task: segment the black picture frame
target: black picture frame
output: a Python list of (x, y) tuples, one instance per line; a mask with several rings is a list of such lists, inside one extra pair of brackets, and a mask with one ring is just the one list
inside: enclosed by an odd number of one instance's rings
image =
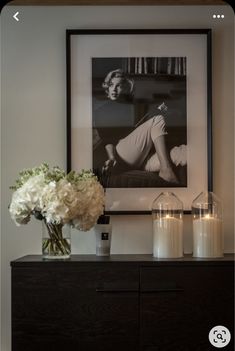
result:
[[(203, 190), (213, 191), (212, 160), (212, 56), (211, 29), (100, 29), (96, 30), (90, 29), (68, 29), (66, 33), (67, 105), (67, 171), (73, 169), (78, 171), (84, 168), (91, 168), (91, 164), (85, 160), (92, 157), (91, 143), (87, 146), (83, 133), (91, 136), (92, 128), (91, 124), (87, 126), (87, 117), (84, 118), (79, 126), (79, 119), (84, 111), (91, 111), (91, 75), (85, 76), (91, 68), (91, 60), (88, 65), (88, 58), (94, 57), (94, 50), (90, 53), (90, 48), (95, 46), (94, 43), (101, 42), (97, 51), (102, 49), (102, 45), (106, 42), (110, 44), (116, 38), (122, 49), (122, 42), (129, 40), (132, 45), (139, 40), (142, 44), (141, 38), (145, 38), (148, 43), (158, 42), (164, 43), (163, 56), (177, 41), (183, 44), (182, 54), (193, 51), (193, 59), (187, 56), (187, 114), (192, 115), (192, 126), (187, 127), (187, 139), (197, 139), (193, 134), (202, 135), (201, 140), (194, 140), (192, 149), (187, 156), (191, 161), (195, 148), (200, 148), (200, 155), (196, 155), (196, 159), (187, 170), (189, 180), (186, 187), (152, 188), (134, 188), (116, 189), (110, 188), (106, 189), (106, 213), (118, 215), (129, 214), (151, 214), (151, 202), (164, 190), (172, 191), (184, 202), (184, 213), (191, 213), (191, 202)], [(97, 57), (114, 57), (112, 45), (110, 49), (110, 54), (97, 52)], [(199, 134), (193, 132), (193, 127), (199, 117), (200, 125), (195, 126), (201, 129)], [(80, 130), (81, 138), (74, 137), (74, 130)], [(128, 44), (123, 44), (124, 50), (121, 57), (127, 56), (125, 51)], [(75, 164), (74, 159), (80, 154), (79, 164)], [(138, 199), (144, 199), (144, 205), (138, 205)], [(122, 196), (125, 196), (124, 206), (122, 206)], [(179, 56), (179, 47), (174, 55)], [(81, 85), (82, 93), (76, 88)], [(194, 64), (198, 66), (194, 73)], [(142, 56), (149, 56), (148, 51)], [(155, 56), (161, 56), (158, 51)], [(133, 199), (131, 193), (136, 193)], [(198, 92), (199, 97), (195, 98)], [(136, 56), (134, 52), (131, 56)], [(189, 59), (193, 61), (191, 65)], [(194, 84), (193, 79), (197, 80)], [(116, 203), (121, 204), (112, 206)], [(199, 109), (201, 104), (203, 108)]]

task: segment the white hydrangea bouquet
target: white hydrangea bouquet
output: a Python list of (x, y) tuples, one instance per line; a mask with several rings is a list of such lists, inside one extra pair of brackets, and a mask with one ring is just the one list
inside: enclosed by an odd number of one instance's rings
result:
[(64, 238), (62, 229), (66, 225), (71, 226), (83, 231), (91, 229), (96, 223), (98, 218), (103, 212), (105, 199), (104, 190), (94, 174), (90, 171), (83, 171), (79, 173), (72, 171), (67, 174), (57, 166), (50, 169), (48, 164), (44, 163), (41, 166), (21, 171), (15, 185), (11, 187), (14, 191), (9, 209), (12, 218), (17, 225), (26, 224), (30, 221), (31, 215), (43, 221), (48, 231), (48, 239), (43, 241), (43, 253), (51, 254), (56, 257), (65, 256), (69, 256), (70, 252), (70, 242)]

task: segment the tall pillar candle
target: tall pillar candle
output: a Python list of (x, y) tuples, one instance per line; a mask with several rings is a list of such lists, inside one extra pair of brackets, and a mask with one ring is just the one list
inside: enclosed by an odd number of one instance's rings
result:
[(211, 216), (207, 215), (206, 216), (199, 218), (193, 220), (193, 257), (223, 257), (223, 242), (222, 227), (222, 223), (221, 219), (215, 218)]
[(168, 216), (167, 216), (160, 218), (154, 219), (153, 224), (153, 256), (160, 258), (177, 258), (183, 256), (183, 221), (184, 220)]

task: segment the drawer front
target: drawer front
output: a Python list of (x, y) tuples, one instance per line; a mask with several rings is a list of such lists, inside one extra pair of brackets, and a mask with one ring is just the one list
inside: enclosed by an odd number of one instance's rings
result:
[(135, 349), (138, 342), (138, 267), (111, 264), (107, 265), (98, 263), (82, 265), (75, 268), (64, 269), (62, 266), (51, 269), (47, 268), (13, 268), (12, 273), (12, 351), (44, 351), (59, 350), (100, 351), (119, 350), (126, 344), (126, 350)]
[(183, 291), (188, 283), (187, 271), (183, 270), (182, 271), (182, 267), (176, 268), (178, 267), (142, 267), (140, 271), (140, 291), (143, 293), (149, 293), (153, 292), (157, 293), (164, 292), (178, 292)]
[[(141, 335), (143, 350), (152, 350), (161, 351), (176, 350), (189, 351), (214, 350), (214, 347), (209, 343), (208, 336), (210, 329), (217, 325), (223, 325), (233, 331), (233, 267), (225, 266), (167, 266), (159, 267), (142, 267), (140, 274), (140, 288), (141, 292), (140, 296), (141, 310)], [(232, 346), (233, 339), (230, 345)]]

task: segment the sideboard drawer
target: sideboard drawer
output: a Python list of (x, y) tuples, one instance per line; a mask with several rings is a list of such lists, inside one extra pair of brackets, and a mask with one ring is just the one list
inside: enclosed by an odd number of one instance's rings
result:
[(187, 272), (181, 267), (142, 267), (140, 271), (140, 291), (143, 293), (149, 293), (153, 292), (157, 293), (164, 292), (182, 292), (186, 287), (188, 283), (188, 277), (186, 276)]
[[(208, 334), (211, 328), (217, 325), (223, 325), (233, 331), (233, 266), (198, 266), (172, 266), (142, 267), (140, 271), (140, 277), (142, 334), (143, 348), (145, 350), (170, 351), (179, 349), (183, 351), (193, 350), (191, 351), (213, 350), (208, 339)], [(196, 344), (191, 342), (196, 339)]]
[(138, 267), (112, 263), (108, 265), (95, 263), (77, 265), (68, 269), (60, 266), (51, 268), (51, 266), (12, 268), (12, 351), (61, 351), (68, 350), (91, 351), (119, 351), (126, 344), (126, 351), (137, 349), (138, 339), (138, 288), (139, 274)]

